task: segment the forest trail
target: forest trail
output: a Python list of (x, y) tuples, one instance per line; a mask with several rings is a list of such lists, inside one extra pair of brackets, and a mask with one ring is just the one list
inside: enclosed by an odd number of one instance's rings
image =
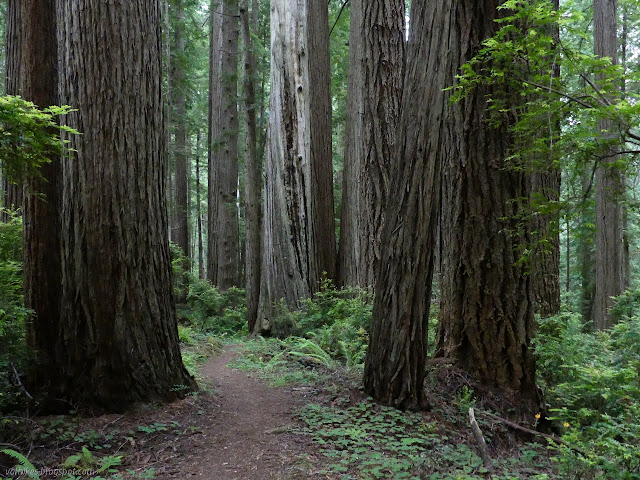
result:
[(294, 466), (311, 447), (302, 436), (289, 433), (290, 427), (296, 424), (295, 413), (307, 400), (303, 389), (269, 386), (264, 382), (251, 377), (244, 371), (227, 367), (228, 363), (238, 356), (242, 346), (226, 346), (222, 354), (209, 360), (201, 370), (201, 380), (203, 386), (212, 388), (216, 411), (204, 413), (216, 417), (193, 441), (193, 449), (177, 471), (163, 478), (201, 478), (209, 480), (248, 480), (309, 478), (308, 473)]

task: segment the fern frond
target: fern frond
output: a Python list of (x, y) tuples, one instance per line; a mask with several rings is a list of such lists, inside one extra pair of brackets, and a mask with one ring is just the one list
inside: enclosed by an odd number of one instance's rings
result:
[(27, 475), (30, 479), (35, 480), (39, 480), (40, 478), (36, 468), (34, 466), (25, 456), (18, 452), (14, 450), (10, 449), (4, 449), (0, 451), (0, 453), (4, 454), (13, 458), (19, 462), (19, 465), (15, 467), (16, 472), (18, 473)]

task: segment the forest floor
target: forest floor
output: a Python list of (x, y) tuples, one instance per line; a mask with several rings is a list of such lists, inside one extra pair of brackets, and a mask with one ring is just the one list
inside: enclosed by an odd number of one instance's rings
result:
[(230, 367), (229, 362), (238, 357), (241, 346), (226, 347), (221, 355), (209, 360), (201, 370), (201, 384), (213, 389), (214, 409), (206, 413), (207, 419), (201, 427), (201, 434), (193, 437), (190, 454), (163, 476), (159, 469), (157, 478), (174, 478), (185, 479), (195, 477), (232, 480), (301, 479), (311, 478), (312, 471), (307, 468), (303, 468), (299, 465), (317, 456), (316, 448), (304, 437), (291, 433), (301, 422), (295, 417), (300, 408), (309, 401), (309, 397), (315, 390), (310, 387), (280, 386), (269, 386), (266, 382), (248, 375), (246, 371)]
[[(40, 479), (88, 480), (163, 479), (252, 480), (299, 480), (422, 479), (435, 480), (488, 478), (498, 480), (553, 478), (546, 448), (540, 443), (525, 443), (536, 439), (519, 437), (498, 422), (479, 417), (496, 467), (491, 474), (482, 466), (466, 415), (469, 405), (476, 405), (471, 387), (465, 387), (467, 380), (457, 372), (442, 370), (432, 377), (429, 410), (415, 413), (401, 412), (374, 404), (360, 392), (360, 372), (337, 366), (330, 368), (313, 362), (311, 358), (289, 358), (277, 343), (262, 341), (222, 344), (214, 340), (208, 353), (201, 355), (197, 376), (202, 391), (167, 405), (144, 405), (129, 413), (88, 418), (69, 416), (30, 420), (30, 440), (18, 438), (12, 443), (37, 467), (74, 469), (75, 475), (58, 471), (41, 472)], [(0, 457), (0, 479), (7, 478), (2, 473), (2, 461)], [(493, 404), (491, 410), (499, 411), (502, 406)], [(84, 467), (90, 475), (79, 475)]]

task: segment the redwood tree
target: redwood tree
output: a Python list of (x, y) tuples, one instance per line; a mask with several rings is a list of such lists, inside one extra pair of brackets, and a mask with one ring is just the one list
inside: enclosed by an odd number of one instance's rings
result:
[[(613, 119), (602, 118), (597, 121), (597, 133), (606, 147), (601, 153), (596, 171), (596, 237), (594, 315), (595, 328), (601, 330), (611, 326), (611, 318), (608, 311), (612, 304), (612, 297), (620, 295), (625, 287), (625, 259), (623, 230), (624, 218), (621, 197), (624, 193), (624, 184), (622, 176), (618, 169), (609, 165), (617, 160), (618, 147), (615, 131)], [(594, 0), (594, 54), (600, 57), (608, 57), (614, 65), (618, 63), (617, 15), (617, 0)]]
[[(6, 64), (5, 81), (5, 94), (10, 95), (21, 95), (22, 64), (21, 29), (21, 20), (22, 2), (19, 0), (7, 0), (6, 43), (6, 53), (5, 60)], [(2, 183), (3, 207), (20, 209), (23, 205), (23, 185), (10, 182), (5, 176), (2, 176)], [(0, 219), (6, 220), (6, 215), (1, 214)]]
[(211, 4), (210, 71), (209, 140), (209, 187), (207, 272), (208, 278), (213, 284), (224, 290), (238, 285), (240, 276), (240, 257), (239, 228), (237, 200), (238, 182), (238, 131), (239, 127), (237, 89), (238, 65), (239, 18), (238, 0), (213, 0)]
[[(55, 375), (52, 349), (60, 321), (61, 275), (61, 223), (62, 168), (60, 158), (50, 155), (50, 163), (41, 166), (42, 179), (31, 180), (24, 204), (24, 292), (25, 306), (33, 310), (35, 314), (27, 324), (27, 342), (36, 354), (36, 360), (29, 379), (32, 391), (38, 393), (47, 392), (48, 384)], [(42, 108), (58, 104), (58, 72), (56, 14), (55, 0), (22, 0), (19, 31), (21, 35), (18, 43), (21, 47), (22, 95)]]
[(350, 16), (349, 61), (349, 79), (347, 101), (347, 116), (345, 138), (345, 161), (343, 177), (343, 196), (341, 222), (341, 237), (339, 253), (339, 282), (343, 285), (373, 286), (375, 281), (375, 268), (381, 257), (381, 239), (390, 180), (390, 160), (394, 154), (395, 142), (402, 90), (404, 59), (404, 34), (405, 0), (352, 0)]
[[(488, 98), (492, 95), (491, 87), (479, 86), (450, 110), (447, 130), (449, 134), (445, 146), (446, 155), (443, 167), (442, 190), (443, 194), (441, 304), (436, 355), (446, 357), (484, 383), (517, 392), (526, 400), (536, 400), (535, 365), (531, 343), (534, 326), (535, 301), (525, 267), (517, 263), (519, 256), (518, 246), (530, 241), (526, 231), (521, 231), (517, 217), (521, 215), (520, 204), (514, 200), (528, 197), (530, 184), (527, 173), (510, 168), (506, 161), (513, 143), (507, 125), (500, 127), (487, 121), (490, 115)], [(474, 56), (484, 39), (493, 35), (498, 27), (495, 21), (501, 0), (485, 0), (478, 2), (456, 2), (448, 0), (444, 8), (449, 7), (450, 51), (441, 55), (454, 58), (455, 70)], [(452, 85), (455, 80), (452, 75), (448, 80)]]
[(377, 401), (403, 409), (421, 407), (425, 367), (428, 317), (429, 313), (439, 201), (439, 185), (442, 160), (447, 153), (447, 141), (457, 137), (450, 129), (450, 92), (442, 89), (450, 84), (457, 72), (459, 58), (455, 54), (458, 45), (451, 45), (450, 40), (461, 34), (456, 23), (449, 22), (452, 0), (441, 2), (413, 0), (411, 14), (411, 35), (407, 48), (407, 63), (401, 107), (401, 113), (391, 171), (393, 180), (386, 212), (387, 219), (382, 240), (383, 250), (376, 283), (371, 336), (365, 366), (364, 383), (365, 391)]
[(335, 239), (333, 201), (331, 146), (331, 119), (328, 9), (327, 3), (308, 0), (274, 0), (271, 5), (271, 90), (269, 114), (269, 128), (265, 166), (265, 195), (260, 304), (256, 331), (269, 332), (274, 315), (273, 304), (282, 300), (294, 307), (318, 289), (324, 271), (330, 279), (335, 277)]
[(261, 217), (261, 190), (260, 175), (261, 171), (257, 151), (256, 101), (255, 84), (256, 62), (251, 39), (251, 33), (247, 0), (240, 0), (239, 5), (242, 43), (242, 74), (242, 102), (244, 114), (245, 148), (245, 200), (244, 204), (245, 212), (246, 237), (245, 242), (245, 272), (247, 299), (247, 319), (249, 331), (253, 331), (257, 320), (260, 287)]
[(58, 3), (59, 38), (61, 66), (60, 102), (78, 109), (64, 120), (83, 134), (69, 138), (76, 155), (64, 161), (62, 264), (62, 311), (60, 325), (54, 338), (52, 375), (49, 390), (50, 398), (61, 402), (59, 409), (74, 405), (84, 408), (121, 410), (135, 401), (176, 397), (176, 388), (196, 386), (182, 364), (178, 341), (176, 317), (171, 286), (171, 268), (169, 254), (161, 83), (160, 0), (130, 0), (126, 2), (104, 2), (100, 0), (66, 0)]
[(185, 8), (182, 0), (176, 1), (176, 20), (174, 29), (175, 41), (175, 54), (181, 60), (171, 63), (172, 72), (171, 85), (173, 92), (172, 98), (175, 103), (175, 114), (173, 118), (175, 126), (175, 182), (173, 212), (173, 221), (171, 227), (171, 237), (173, 242), (180, 247), (186, 258), (190, 258), (189, 211), (189, 158), (187, 144), (187, 124), (186, 101), (187, 80), (184, 66), (185, 46)]

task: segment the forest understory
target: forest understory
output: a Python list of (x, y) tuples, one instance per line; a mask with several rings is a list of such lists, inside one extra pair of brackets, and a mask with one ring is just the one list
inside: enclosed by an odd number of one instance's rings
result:
[[(519, 411), (518, 399), (497, 398), (489, 394), (482, 400), (475, 400), (477, 386), (462, 372), (442, 366), (434, 367), (427, 386), (426, 398), (430, 399), (427, 411), (409, 413), (378, 406), (361, 393), (359, 374), (343, 367), (328, 367), (312, 356), (284, 355), (277, 342), (258, 340), (220, 342), (212, 338), (186, 347), (200, 358), (197, 375), (202, 391), (167, 405), (142, 405), (130, 413), (98, 416), (13, 417), (12, 424), (2, 426), (3, 437), (10, 431), (15, 439), (12, 448), (29, 452), (29, 459), (43, 479), (177, 479), (198, 478), (227, 480), (298, 479), (509, 479), (542, 478), (553, 471), (542, 438), (514, 430), (492, 416), (484, 415), (485, 411), (509, 415), (512, 420), (533, 427), (535, 415)], [(474, 406), (494, 464), (490, 474), (480, 458), (466, 411)], [(12, 463), (10, 457), (0, 457), (5, 477)]]

